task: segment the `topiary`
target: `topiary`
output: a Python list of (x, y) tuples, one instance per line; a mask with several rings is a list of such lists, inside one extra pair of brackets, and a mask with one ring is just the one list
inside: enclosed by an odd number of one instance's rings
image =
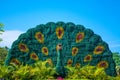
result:
[(63, 67), (67, 65), (69, 65), (67, 66), (82, 67), (89, 64), (93, 66), (97, 66), (99, 68), (105, 68), (105, 72), (109, 75), (112, 76), (116, 76), (115, 63), (112, 57), (112, 55), (111, 51), (110, 51), (107, 43), (102, 40), (100, 36), (96, 34), (90, 29), (88, 29), (81, 25), (75, 25), (74, 23), (68, 22), (70, 23), (58, 22), (56, 23), (50, 22), (46, 24), (42, 24), (38, 25), (34, 28), (29, 29), (26, 33), (21, 34), (17, 40), (13, 43), (5, 62), (6, 65), (9, 65), (10, 63), (14, 63), (18, 65), (23, 64), (32, 64), (39, 60), (43, 61), (47, 60), (48, 62), (47, 66), (51, 66), (56, 68), (56, 70), (59, 74), (61, 76), (65, 77), (67, 72), (66, 73), (67, 70)]

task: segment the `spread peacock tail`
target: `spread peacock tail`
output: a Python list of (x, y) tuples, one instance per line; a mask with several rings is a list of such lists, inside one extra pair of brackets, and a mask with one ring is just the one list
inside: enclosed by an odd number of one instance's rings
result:
[[(13, 42), (11, 49), (10, 49), (6, 59), (5, 64), (8, 65), (11, 63), (14, 63), (18, 65), (23, 64), (32, 64), (39, 60), (46, 61), (44, 60), (48, 60), (50, 66), (57, 67), (59, 67), (62, 66), (60, 70), (65, 69), (62, 67), (67, 65), (75, 67), (82, 67), (89, 64), (95, 66), (102, 68), (101, 67), (105, 68), (105, 72), (109, 75), (112, 76), (116, 76), (115, 65), (115, 63), (112, 57), (112, 53), (109, 49), (108, 44), (102, 40), (100, 36), (96, 34), (90, 29), (88, 29), (81, 25), (75, 25), (74, 23), (68, 22), (70, 23), (58, 22), (56, 23), (50, 22), (46, 24), (42, 24), (38, 25), (34, 28), (29, 29), (27, 32), (20, 35), (17, 40)], [(62, 49), (61, 51), (57, 51), (57, 45), (61, 43)], [(59, 68), (56, 69), (60, 72)], [(59, 60), (58, 57), (58, 55), (59, 56)]]

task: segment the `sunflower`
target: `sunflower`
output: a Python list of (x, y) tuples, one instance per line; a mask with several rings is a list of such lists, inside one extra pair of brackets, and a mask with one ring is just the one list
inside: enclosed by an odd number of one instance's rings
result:
[(92, 55), (88, 54), (88, 55), (84, 57), (84, 62), (90, 62), (92, 59)]
[(63, 33), (64, 35), (64, 31), (63, 27), (57, 27), (56, 30), (56, 34), (58, 38), (58, 39), (62, 39)]
[(40, 32), (36, 32), (35, 37), (37, 40), (38, 41), (41, 43), (44, 43), (44, 35)]
[(37, 55), (35, 55), (37, 54), (33, 52), (30, 54), (30, 58), (34, 60), (38, 60), (39, 59)]
[(78, 52), (78, 48), (77, 47), (73, 47), (72, 50), (72, 56), (75, 56)]
[(72, 64), (72, 60), (70, 58), (67, 63), (68, 66), (71, 66)]
[(106, 61), (100, 61), (97, 65), (98, 68), (108, 68), (108, 62)]
[(29, 50), (26, 44), (22, 43), (19, 43), (18, 47), (21, 52), (29, 52)]
[(104, 46), (99, 46), (95, 47), (95, 48), (93, 53), (96, 54), (101, 54), (104, 50)]
[(13, 64), (20, 65), (21, 64), (19, 60), (15, 58), (14, 58), (12, 59), (11, 59), (10, 63), (15, 63)]
[(81, 32), (77, 33), (76, 39), (76, 43), (77, 43), (81, 42), (84, 38), (84, 32)]
[(45, 53), (43, 54), (48, 55), (48, 48), (47, 47), (43, 47), (42, 49), (42, 53)]

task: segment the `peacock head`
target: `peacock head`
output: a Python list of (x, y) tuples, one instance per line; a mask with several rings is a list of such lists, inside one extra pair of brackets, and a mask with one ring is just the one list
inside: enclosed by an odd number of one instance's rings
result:
[(57, 47), (57, 51), (60, 50), (62, 50), (62, 44), (58, 44)]

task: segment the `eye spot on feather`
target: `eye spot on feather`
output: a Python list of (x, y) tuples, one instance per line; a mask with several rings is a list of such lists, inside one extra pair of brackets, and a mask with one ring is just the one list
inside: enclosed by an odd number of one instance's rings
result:
[(44, 43), (44, 35), (40, 32), (36, 32), (35, 35), (36, 40), (40, 42), (40, 43)]
[(106, 61), (100, 61), (97, 65), (98, 68), (108, 68), (108, 62)]
[(12, 59), (11, 59), (10, 63), (15, 63), (13, 64), (20, 65), (21, 64), (19, 60), (15, 58), (14, 58)]
[(29, 50), (26, 44), (22, 43), (19, 43), (18, 47), (21, 52), (29, 52)]
[(72, 60), (70, 58), (67, 63), (68, 66), (71, 66), (72, 64)]
[(38, 60), (39, 59), (37, 55), (35, 55), (37, 54), (33, 52), (30, 54), (30, 58), (34, 60)]
[(78, 48), (77, 47), (73, 47), (72, 50), (72, 56), (75, 56), (78, 52)]
[(76, 63), (75, 66), (75, 68), (80, 68), (80, 63)]
[(84, 32), (79, 32), (76, 37), (76, 43), (77, 43), (81, 42), (84, 38)]
[(95, 48), (93, 53), (96, 54), (101, 54), (104, 50), (104, 46), (99, 46), (95, 47)]
[(47, 47), (43, 47), (42, 49), (42, 53), (46, 55), (48, 55), (48, 48)]
[(49, 58), (48, 60), (47, 58), (47, 62), (52, 68), (53, 64), (52, 59)]
[(90, 62), (92, 59), (92, 55), (88, 55), (84, 57), (84, 62)]
[(56, 30), (56, 34), (58, 38), (58, 39), (62, 39), (64, 32), (64, 31), (63, 27), (57, 27)]

